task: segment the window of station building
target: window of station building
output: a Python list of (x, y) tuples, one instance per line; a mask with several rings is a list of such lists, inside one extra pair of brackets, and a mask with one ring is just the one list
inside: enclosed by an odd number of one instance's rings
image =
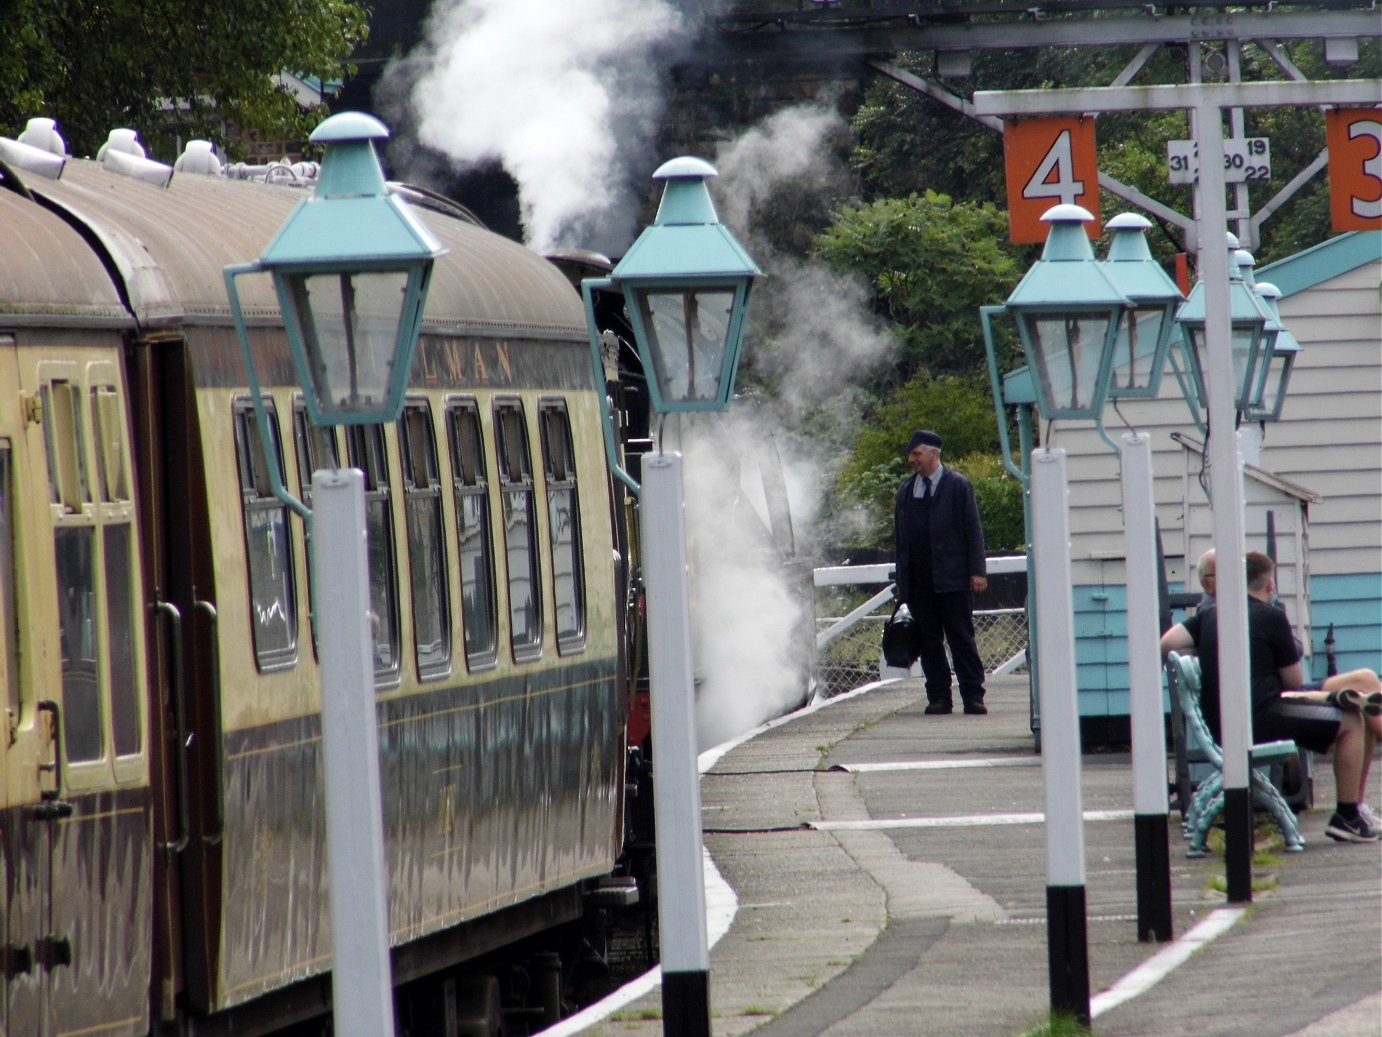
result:
[(399, 443), (402, 462), (404, 503), (408, 545), (416, 664), (422, 679), (441, 677), (450, 672), (451, 656), (451, 627), (447, 577), (448, 573), (439, 465), (430, 406), (426, 400), (407, 400), (398, 427)]
[(466, 399), (449, 403), (447, 424), (457, 519), (457, 549), (462, 591), (462, 616), (467, 664), (472, 669), (493, 665), (497, 657), (497, 610), (487, 473), (481, 417), (476, 400)]
[(541, 653), (542, 624), (541, 579), (530, 449), (522, 401), (515, 399), (499, 399), (494, 406), (505, 556), (507, 570), (511, 642), (516, 659), (534, 658)]
[(372, 654), (376, 686), (385, 686), (396, 682), (400, 671), (400, 636), (397, 583), (395, 571), (395, 538), (391, 507), (391, 487), (383, 426), (373, 424), (346, 426), (347, 454), (350, 464), (364, 472), (368, 571), (370, 591)]
[(297, 604), (288, 508), (273, 492), (270, 463), (276, 466), (280, 484), (283, 478), (282, 454), (273, 399), (263, 399), (273, 454), (272, 460), (266, 458), (252, 401), (242, 396), (234, 402), (233, 420), (244, 524), (249, 585), (251, 629), (257, 664), (263, 672), (291, 667), (296, 662), (298, 630)]
[(542, 400), (539, 405), (539, 425), (543, 451), (552, 555), (553, 601), (559, 652), (578, 650), (584, 644), (585, 602), (579, 505), (574, 449), (569, 417), (565, 402), (561, 400)]
[(21, 708), (18, 652), (17, 577), (14, 532), (14, 498), (12, 442), (8, 439), (0, 439), (0, 666), (4, 666), (0, 678), (0, 690), (6, 711), (7, 729), (3, 734), (7, 737), (15, 731)]

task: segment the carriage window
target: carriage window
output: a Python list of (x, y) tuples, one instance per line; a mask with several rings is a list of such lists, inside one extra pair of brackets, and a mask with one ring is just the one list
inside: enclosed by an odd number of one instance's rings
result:
[[(300, 394), (295, 396), (293, 413), (294, 443), (299, 482), (299, 498), (309, 510), (313, 502), (312, 478), (315, 472), (324, 469), (335, 470), (340, 468), (340, 455), (335, 427), (313, 426), (309, 420), (304, 398)], [(307, 582), (309, 618), (314, 655), (319, 645), (316, 624), (314, 574), (311, 570), (311, 524), (307, 528), (309, 569)]]
[(94, 525), (59, 526), (55, 531), (55, 544), (64, 742), (68, 760), (75, 763), (101, 758), (103, 742), (99, 696), (97, 639), (100, 625), (95, 602)]
[(103, 529), (104, 569), (108, 630), (111, 724), (116, 756), (125, 756), (138, 753), (141, 748), (138, 689), (134, 648), (133, 596), (137, 582), (132, 569), (131, 525), (127, 522), (107, 524)]
[(123, 502), (130, 500), (130, 489), (124, 449), (124, 419), (117, 390), (110, 386), (98, 386), (91, 390), (93, 418), (96, 441), (97, 486), (101, 499), (108, 502)]
[(395, 545), (391, 506), (391, 494), (383, 427), (379, 425), (350, 425), (346, 431), (349, 463), (364, 472), (367, 537), (368, 570), (370, 583), (371, 625), (376, 684), (388, 684), (396, 680), (399, 670), (399, 625), (395, 571)]
[(321, 469), (334, 470), (340, 468), (340, 455), (335, 426), (313, 426), (309, 420), (305, 402), (301, 394), (294, 398), (294, 441), (299, 480), (300, 498), (307, 507), (311, 507), (312, 481), (314, 473)]
[(497, 613), (487, 475), (480, 415), (475, 400), (467, 400), (451, 407), (447, 414), (457, 520), (458, 556), (462, 585), (462, 614), (467, 662), (472, 668), (492, 664), (497, 654)]
[(440, 475), (430, 408), (426, 401), (408, 401), (398, 428), (403, 468), (403, 482), (408, 544), (416, 659), (419, 675), (424, 678), (442, 676), (450, 671), (451, 633)]
[(10, 732), (18, 720), (20, 706), (17, 643), (16, 581), (13, 514), (12, 445), (8, 439), (0, 439), (0, 664), (3, 668), (0, 677)]
[(61, 505), (65, 512), (79, 512), (83, 504), (90, 501), (79, 407), (77, 400), (78, 389), (69, 382), (54, 379), (41, 388), (41, 401), (47, 460), (52, 502)]
[(541, 591), (532, 471), (527, 432), (521, 401), (500, 399), (494, 406), (505, 553), (506, 557), (512, 646), (516, 658), (530, 658), (540, 653), (542, 625)]
[(580, 648), (584, 637), (584, 591), (579, 514), (575, 461), (569, 417), (564, 401), (553, 400), (540, 403), (539, 420), (544, 461), (551, 544), (555, 618), (559, 650), (565, 651)]
[(281, 669), (295, 664), (297, 652), (297, 621), (295, 588), (287, 506), (274, 495), (269, 465), (275, 465), (281, 483), (283, 470), (277, 421), (271, 398), (264, 401), (274, 456), (270, 462), (265, 456), (252, 403), (248, 398), (236, 399), (234, 414), (235, 440), (243, 509), (251, 609), (251, 626), (257, 662), (261, 670)]

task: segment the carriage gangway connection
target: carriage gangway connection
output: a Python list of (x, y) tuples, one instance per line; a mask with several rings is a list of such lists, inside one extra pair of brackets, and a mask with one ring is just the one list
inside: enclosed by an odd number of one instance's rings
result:
[[(701, 756), (711, 960), (712, 1028), (717, 1037), (804, 1037), (1018, 1037), (1044, 1023), (1049, 1002), (1041, 770), (1028, 726), (1028, 680), (1021, 674), (990, 678), (987, 716), (925, 716), (922, 681), (912, 678), (875, 683), (773, 722)], [(1382, 1032), (1382, 848), (1333, 842), (1322, 834), (1335, 797), (1329, 766), (1316, 768), (1315, 806), (1300, 817), (1305, 853), (1258, 853), (1253, 903), (1245, 908), (1224, 901), (1222, 854), (1186, 859), (1175, 807), (1169, 817), (1175, 940), (1164, 943), (1137, 942), (1131, 760), (1125, 751), (1087, 753), (1083, 768), (1092, 1024), (1097, 1037), (1374, 1037)], [(546, 1032), (549, 1037), (656, 1037), (662, 1029), (656, 973)]]

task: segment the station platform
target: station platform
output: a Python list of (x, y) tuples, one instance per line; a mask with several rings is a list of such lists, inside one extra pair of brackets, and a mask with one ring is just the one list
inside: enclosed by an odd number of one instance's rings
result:
[[(830, 700), (701, 757), (705, 845), (713, 865), (709, 904), (712, 938), (710, 981), (713, 1032), (719, 1037), (1013, 1037), (1040, 1032), (1049, 1006), (1041, 765), (1029, 730), (1027, 677), (1009, 675), (988, 680), (988, 716), (925, 716), (923, 686), (916, 678), (886, 682)], [(1338, 844), (1322, 834), (1335, 800), (1329, 762), (1316, 766), (1315, 807), (1300, 818), (1308, 848), (1292, 855), (1261, 825), (1251, 905), (1226, 905), (1222, 852), (1187, 860), (1176, 811), (1169, 821), (1175, 940), (1142, 944), (1137, 938), (1131, 759), (1125, 751), (1083, 756), (1089, 962), (1094, 1033), (1102, 1037), (1378, 1037), (1382, 1032), (1382, 844)], [(586, 1017), (577, 1032), (604, 1037), (654, 1037), (662, 1032), (659, 989), (649, 984), (641, 995)], [(1370, 799), (1376, 804), (1382, 769), (1375, 767)]]

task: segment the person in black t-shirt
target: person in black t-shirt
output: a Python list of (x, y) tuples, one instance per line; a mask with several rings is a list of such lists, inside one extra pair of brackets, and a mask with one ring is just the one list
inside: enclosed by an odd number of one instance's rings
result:
[[(1254, 742), (1288, 739), (1319, 754), (1333, 751), (1338, 802), (1325, 833), (1338, 841), (1363, 842), (1379, 839), (1376, 823), (1361, 812), (1375, 739), (1382, 736), (1382, 684), (1374, 670), (1360, 669), (1307, 684), (1299, 647), (1285, 613), (1274, 605), (1274, 562), (1260, 551), (1247, 553), (1249, 672)], [(1215, 738), (1221, 740), (1218, 677), (1217, 608), (1208, 608), (1172, 627), (1161, 638), (1162, 653), (1198, 651), (1201, 661), (1201, 710)]]

